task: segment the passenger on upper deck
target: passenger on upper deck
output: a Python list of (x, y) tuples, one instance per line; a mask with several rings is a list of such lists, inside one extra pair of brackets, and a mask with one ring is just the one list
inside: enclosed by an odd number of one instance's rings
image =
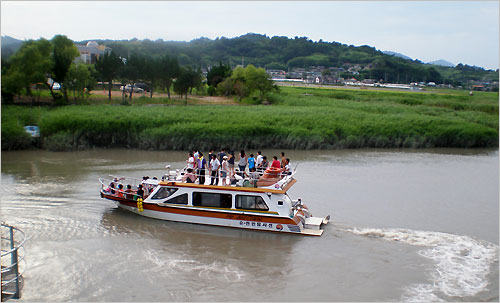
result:
[(277, 159), (277, 156), (273, 156), (273, 160), (270, 167), (278, 168), (279, 169), (281, 168), (281, 164), (280, 163)]
[(186, 173), (184, 174), (183, 178), (183, 182), (190, 183), (194, 183), (196, 179), (196, 177), (194, 173), (193, 174), (193, 169), (189, 168), (188, 168)]
[(192, 152), (189, 152), (188, 156), (188, 160), (186, 160), (187, 164), (187, 168), (189, 168), (194, 169), (196, 166), (196, 162), (194, 156)]
[(234, 175), (234, 167), (235, 161), (234, 152), (229, 152), (228, 160), (228, 164), (230, 176)]
[(255, 159), (253, 154), (250, 154), (250, 156), (247, 161), (248, 163), (249, 172), (252, 168), (255, 168)]
[(210, 185), (218, 185), (218, 172), (220, 168), (220, 163), (215, 154), (212, 155), (212, 160), (210, 163), (211, 177), (211, 181)]
[(290, 159), (288, 158), (286, 158), (286, 163), (284, 168), (283, 169), (283, 175), (291, 175), (292, 173), (292, 168), (290, 163)]
[(227, 160), (228, 158), (228, 156), (223, 156), (223, 158), (221, 166), (221, 170), (222, 186), (226, 186), (226, 181), (227, 175), (229, 171), (229, 165)]
[(225, 150), (226, 149), (222, 148), (218, 156), (219, 161), (221, 162), (223, 161), (223, 157), (226, 156)]
[(204, 159), (203, 154), (202, 152), (199, 152), (199, 157), (197, 161), (198, 173), (199, 180), (199, 184), (205, 184), (205, 174), (207, 165), (207, 161)]
[(257, 187), (257, 183), (260, 177), (260, 175), (256, 170), (254, 166), (250, 171), (249, 178), (250, 176), (250, 184), (254, 185), (253, 186), (253, 187)]
[(257, 169), (258, 171), (260, 164), (261, 164), (263, 160), (263, 155), (262, 157), (261, 151), (258, 151), (257, 153), (255, 166)]
[(247, 163), (247, 158), (244, 150), (241, 150), (240, 154), (240, 158), (238, 163), (239, 169), (243, 177)]
[(265, 171), (269, 166), (269, 162), (267, 161), (267, 157), (265, 156), (262, 157), (262, 162), (258, 165), (258, 169), (259, 173), (261, 173)]

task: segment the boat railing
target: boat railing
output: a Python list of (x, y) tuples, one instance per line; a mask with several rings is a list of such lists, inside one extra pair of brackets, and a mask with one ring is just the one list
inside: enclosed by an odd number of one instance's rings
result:
[[(257, 180), (252, 178), (247, 171), (241, 171), (237, 168), (235, 168), (233, 174), (234, 174), (234, 178), (231, 176), (231, 172), (227, 170), (227, 175), (226, 180), (228, 185), (241, 186), (246, 181)], [(278, 184), (281, 189), (292, 179), (296, 172), (296, 168), (290, 173), (286, 172), (282, 172), (278, 174), (279, 178), (274, 184)], [(173, 170), (170, 174), (168, 180), (180, 182), (178, 181), (186, 182), (184, 178), (187, 172), (187, 166), (175, 172), (177, 173), (173, 178)], [(195, 181), (200, 179), (200, 177), (204, 177), (206, 182), (210, 181), (212, 177), (209, 169), (204, 169), (206, 174), (199, 174), (199, 169), (195, 168), (191, 174), (195, 176)], [(221, 177), (221, 170), (219, 170), (217, 174), (217, 178), (222, 182), (223, 177)], [(257, 171), (260, 177), (264, 175), (265, 169)], [(231, 179), (236, 179), (236, 184), (231, 184)], [(167, 180), (166, 175), (162, 179)], [(221, 184), (220, 182), (217, 184)]]
[(20, 229), (2, 222), (1, 225), (1, 278), (1, 297), (2, 301), (9, 299), (19, 299), (21, 295), (20, 293), (23, 286), (23, 280), (22, 276), (26, 268), (24, 245), (26, 238), (25, 234)]
[[(111, 178), (99, 178), (101, 185), (101, 190), (103, 193), (107, 193), (111, 191), (110, 184), (114, 183), (114, 188), (112, 188), (116, 195), (127, 197), (134, 195), (139, 184), (143, 184), (145, 191), (145, 197), (151, 192), (160, 180), (150, 179), (145, 180), (136, 178), (124, 177), (119, 177), (110, 175)], [(248, 172), (235, 168), (233, 172), (227, 172), (226, 182), (226, 186), (236, 186), (245, 187), (245, 185), (257, 180), (251, 176)], [(186, 182), (185, 178), (188, 168), (186, 166), (181, 169), (170, 171), (162, 176), (161, 181)], [(278, 177), (275, 183), (267, 186), (259, 186), (262, 187), (274, 186), (275, 189), (283, 189), (293, 178), (296, 172), (296, 167), (291, 173), (283, 172), (277, 174)], [(200, 180), (201, 177), (205, 178), (205, 184), (211, 181), (212, 177), (209, 170), (205, 168), (205, 174), (200, 174), (198, 169), (193, 169), (192, 175), (195, 176), (195, 182)], [(216, 177), (218, 180), (217, 184), (222, 185), (223, 178), (219, 170)], [(126, 186), (130, 184), (131, 185), (133, 192), (127, 192)], [(263, 175), (265, 170), (256, 171), (261, 176)], [(120, 190), (117, 186), (121, 183), (124, 188)]]
[[(99, 182), (101, 183), (101, 192), (105, 194), (110, 194), (115, 196), (122, 197), (129, 199), (136, 200), (139, 196), (136, 194), (139, 184), (143, 184), (144, 198), (148, 196), (158, 184), (158, 180), (154, 179), (141, 180), (136, 178), (125, 178), (115, 178), (111, 179), (99, 178)], [(126, 186), (130, 184), (131, 186), (131, 191), (127, 191)], [(124, 188), (119, 190), (118, 185), (122, 184)], [(112, 182), (114, 187), (110, 187)], [(136, 182), (132, 182), (133, 179)]]

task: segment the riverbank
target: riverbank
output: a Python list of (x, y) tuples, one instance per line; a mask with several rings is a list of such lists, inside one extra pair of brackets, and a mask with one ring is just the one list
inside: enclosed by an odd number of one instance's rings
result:
[(49, 150), (78, 150), (96, 147), (119, 147), (152, 150), (180, 150), (217, 148), (224, 146), (235, 148), (329, 149), (375, 147), (381, 148), (484, 147), (498, 147), (498, 93), (477, 92), (471, 97), (464, 91), (438, 92), (434, 93), (400, 92), (283, 87), (281, 93), (273, 97), (278, 101), (272, 105), (182, 105), (148, 106), (153, 104), (136, 103), (130, 106), (108, 105), (75, 105), (52, 108), (46, 107), (2, 106), (2, 150), (26, 149), (32, 147), (31, 139), (21, 128), (26, 125), (39, 125), (41, 133), (40, 147)]

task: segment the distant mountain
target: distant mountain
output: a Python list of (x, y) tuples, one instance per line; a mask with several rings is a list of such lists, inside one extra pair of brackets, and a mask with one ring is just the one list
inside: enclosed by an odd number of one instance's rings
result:
[(3, 60), (4, 60), (9, 57), (13, 54), (19, 49), (23, 42), (22, 40), (19, 40), (9, 36), (1, 36), (1, 56)]
[(413, 60), (412, 58), (397, 52), (389, 51), (381, 51), (385, 54), (394, 56), (409, 60)]
[(1, 36), (1, 43), (2, 47), (15, 45), (19, 45), (22, 44), (23, 41), (21, 40), (19, 40), (9, 36)]
[(437, 60), (426, 63), (429, 64), (442, 66), (451, 67), (455, 67), (456, 65), (450, 62), (443, 59), (439, 59), (441, 60)]

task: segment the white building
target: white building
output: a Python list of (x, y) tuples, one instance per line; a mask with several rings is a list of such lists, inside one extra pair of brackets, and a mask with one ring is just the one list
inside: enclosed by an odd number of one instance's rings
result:
[(109, 52), (112, 50), (110, 48), (103, 45), (98, 45), (98, 43), (94, 41), (90, 41), (85, 45), (76, 45), (78, 50), (80, 54), (80, 56), (75, 59), (75, 62), (83, 62), (88, 64), (92, 64), (96, 62), (97, 58), (107, 52)]

